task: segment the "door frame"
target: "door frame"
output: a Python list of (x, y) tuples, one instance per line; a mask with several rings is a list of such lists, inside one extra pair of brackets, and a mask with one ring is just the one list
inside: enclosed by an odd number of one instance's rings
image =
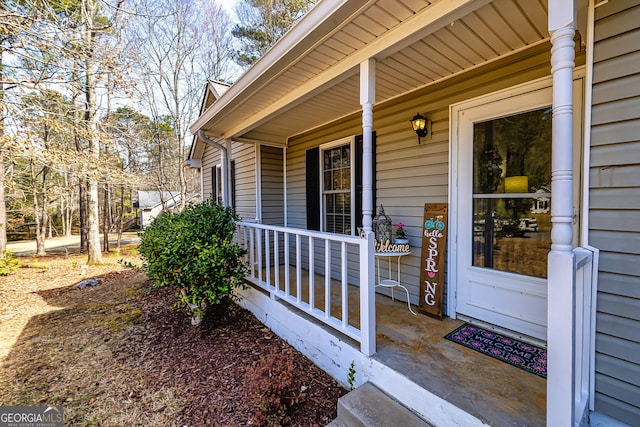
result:
[[(452, 318), (457, 318), (458, 262), (457, 264), (457, 256), (460, 240), (457, 218), (459, 190), (457, 168), (459, 161), (460, 142), (458, 136), (458, 128), (460, 124), (458, 113), (468, 109), (485, 105), (542, 90), (552, 88), (552, 78), (551, 75), (494, 92), (449, 105), (449, 189), (448, 193), (449, 211), (449, 232), (451, 237), (447, 253), (447, 286), (446, 315)], [(574, 99), (574, 117), (581, 119), (574, 124), (574, 139), (580, 141), (580, 149), (574, 149), (574, 205), (576, 209), (576, 221), (580, 219), (579, 211), (582, 205), (582, 167), (584, 144), (583, 132), (584, 90), (584, 80), (585, 70), (583, 66), (574, 70)], [(574, 244), (578, 244), (579, 233), (574, 232)], [(522, 110), (514, 107), (514, 114)], [(576, 229), (580, 229), (578, 221)]]

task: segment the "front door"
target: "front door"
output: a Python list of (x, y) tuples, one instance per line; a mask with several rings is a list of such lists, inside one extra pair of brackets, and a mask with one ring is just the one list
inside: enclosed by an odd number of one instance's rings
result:
[(457, 227), (456, 270), (457, 281), (456, 312), (460, 315), (542, 340), (546, 340), (547, 306), (547, 256), (550, 249), (551, 213), (551, 138), (552, 132), (551, 89), (547, 84), (532, 84), (516, 94), (512, 92), (452, 108), (453, 121), (457, 129), (455, 140), (457, 186), (454, 190), (457, 207), (455, 214)]

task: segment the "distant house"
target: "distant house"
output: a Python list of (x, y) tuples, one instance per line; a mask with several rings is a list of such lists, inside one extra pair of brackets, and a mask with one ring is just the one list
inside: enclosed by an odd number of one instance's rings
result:
[[(138, 201), (133, 206), (139, 208), (139, 214), (140, 228), (144, 228), (150, 224), (153, 220), (164, 211), (173, 210), (177, 208), (181, 205), (181, 197), (180, 192), (176, 191), (168, 192), (170, 191), (137, 191)], [(196, 194), (189, 194), (186, 202), (197, 201), (200, 196)]]
[(531, 210), (531, 213), (541, 214), (545, 214), (550, 212), (550, 199), (547, 195), (551, 193), (551, 189), (544, 187), (535, 192), (539, 195), (535, 197), (533, 206)]
[[(238, 239), (249, 251), (251, 289), (242, 292), (243, 304), (339, 380), (345, 378), (350, 362), (357, 361), (357, 381), (370, 381), (433, 425), (541, 425), (558, 426), (640, 424), (640, 14), (639, 0), (322, 0), (222, 95), (209, 87), (200, 117), (190, 126), (195, 138), (188, 161), (201, 167), (203, 197), (214, 195), (239, 213)], [(444, 321), (461, 320), (538, 343), (548, 349), (548, 377), (534, 389), (517, 382), (517, 372), (505, 374), (517, 388), (496, 392), (492, 402), (464, 381), (451, 381), (451, 372), (476, 372), (462, 356), (441, 361), (441, 370), (421, 383), (409, 349), (399, 345), (393, 356), (379, 357), (379, 349), (390, 341), (385, 317), (376, 317), (376, 301), (391, 292), (378, 281), (372, 221), (380, 204), (394, 221), (404, 223), (412, 252), (398, 260), (407, 293), (397, 291), (394, 298), (416, 305), (432, 302), (420, 274), (432, 261), (421, 256), (426, 225), (425, 204), (446, 205), (447, 243), (442, 283)], [(530, 399), (509, 422), (497, 421), (523, 395)], [(427, 332), (436, 327), (430, 317), (419, 316), (410, 320)], [(426, 128), (418, 138), (409, 121), (423, 116)], [(451, 350), (453, 343), (439, 342), (423, 356)], [(488, 385), (503, 374), (478, 380)]]

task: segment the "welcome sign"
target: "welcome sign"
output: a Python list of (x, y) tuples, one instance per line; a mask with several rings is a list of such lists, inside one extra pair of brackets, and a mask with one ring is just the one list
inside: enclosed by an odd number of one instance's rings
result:
[(438, 319), (443, 319), (443, 292), (445, 272), (446, 243), (448, 227), (447, 220), (448, 204), (424, 204), (424, 219), (422, 233), (422, 246), (420, 288), (419, 308), (421, 312)]

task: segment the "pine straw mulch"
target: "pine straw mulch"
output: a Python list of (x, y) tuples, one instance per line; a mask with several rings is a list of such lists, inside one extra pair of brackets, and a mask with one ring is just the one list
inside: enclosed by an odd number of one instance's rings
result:
[[(103, 267), (82, 267), (83, 257), (66, 257), (26, 258), (24, 267), (11, 276), (0, 278), (0, 405), (64, 405), (65, 426), (221, 426), (268, 425), (313, 426), (327, 425), (336, 415), (337, 399), (347, 392), (338, 383), (263, 325), (249, 312), (234, 304), (229, 307), (227, 316), (206, 319), (199, 327), (191, 326), (188, 316), (173, 309), (173, 290), (165, 288), (148, 292), (148, 282), (142, 273), (123, 269), (115, 261), (107, 259)], [(96, 287), (77, 289), (72, 286), (88, 276), (103, 277), (104, 281)], [(79, 277), (80, 268), (87, 276)]]

